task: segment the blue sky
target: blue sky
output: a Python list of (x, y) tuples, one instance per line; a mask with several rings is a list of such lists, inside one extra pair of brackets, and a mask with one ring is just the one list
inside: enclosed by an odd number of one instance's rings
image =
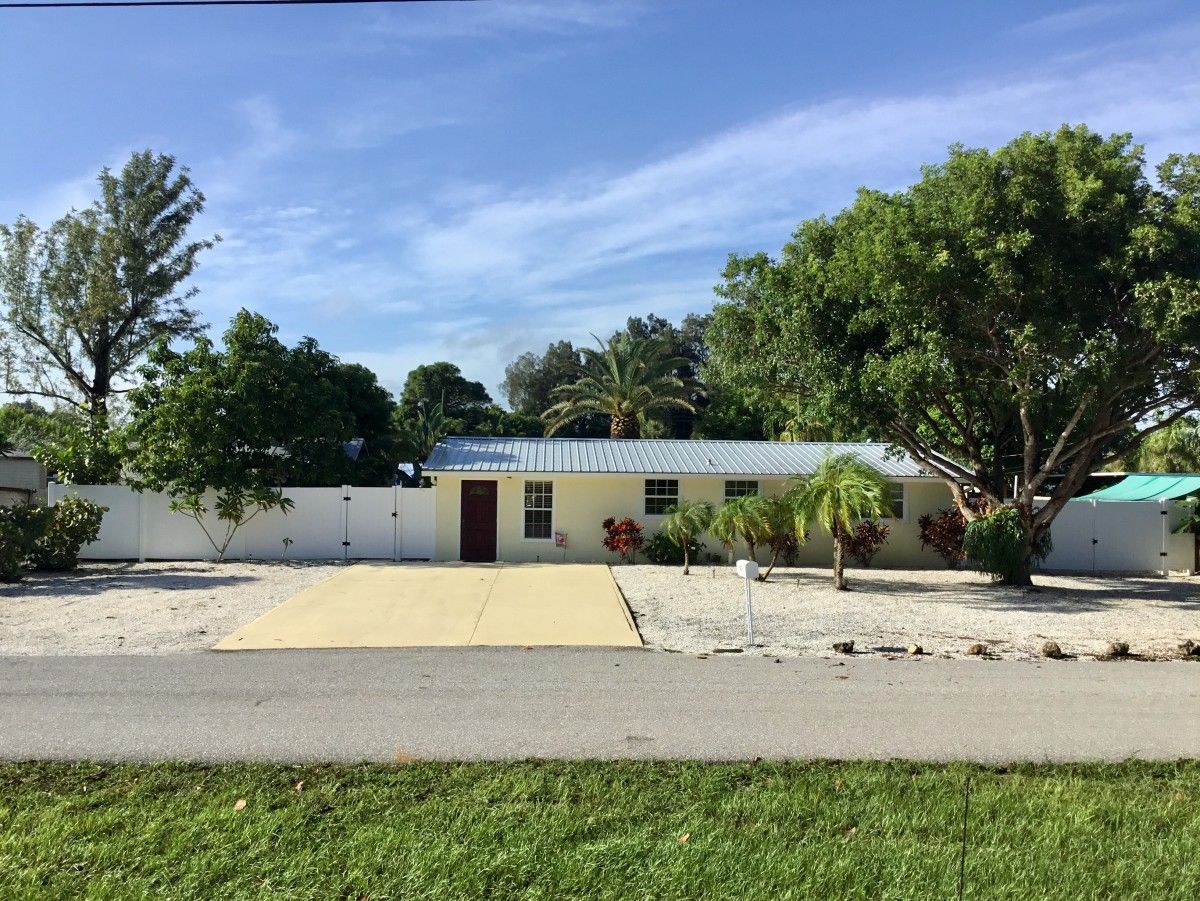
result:
[(821, 3), (696, 0), (500, 0), (382, 7), (0, 11), (0, 222), (24, 212), (43, 224), (92, 198), (95, 172), (146, 146), (178, 156), (209, 199), (196, 234), (219, 232), (226, 240), (204, 257), (195, 279), (204, 316), (218, 331), (242, 305), (273, 318), (289, 342), (307, 333), (342, 358), (366, 363), (395, 391), (415, 364), (448, 358), (494, 390), (509, 359), (555, 339), (609, 333), (632, 314), (681, 315), (711, 309), (713, 287), (729, 251), (777, 250), (800, 219), (846, 206), (858, 185), (897, 189), (917, 178), (920, 163), (942, 159), (947, 143), (996, 146), (1020, 132), (1082, 121), (1102, 131), (1132, 131), (1154, 160), (1171, 151), (1200, 151), (1200, 5), (1169, 0), (1078, 5), (1024, 2)]

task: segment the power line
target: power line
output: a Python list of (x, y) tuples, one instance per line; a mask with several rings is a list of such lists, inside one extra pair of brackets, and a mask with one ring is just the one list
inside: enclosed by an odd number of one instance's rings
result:
[(476, 2), (476, 0), (50, 0), (50, 2), (0, 2), (0, 9), (75, 8), (101, 8), (225, 6), (308, 5), (345, 5), (452, 2)]

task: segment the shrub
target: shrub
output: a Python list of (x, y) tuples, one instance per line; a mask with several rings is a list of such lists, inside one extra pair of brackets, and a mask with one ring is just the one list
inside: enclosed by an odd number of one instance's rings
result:
[(38, 541), (49, 527), (53, 512), (48, 508), (23, 505), (0, 507), (0, 582), (18, 582), (30, 566), (30, 557)]
[(65, 497), (50, 509), (51, 517), (48, 526), (36, 542), (32, 551), (30, 561), (33, 568), (45, 570), (60, 571), (75, 569), (78, 565), (79, 550), (85, 545), (97, 540), (104, 514), (108, 509), (88, 499), (79, 497)]
[(860, 522), (847, 540), (846, 548), (847, 554), (865, 566), (869, 566), (873, 558), (886, 542), (891, 528), (872, 519), (865, 519)]
[[(684, 561), (682, 546), (664, 530), (660, 530), (651, 537), (644, 545), (642, 549), (643, 554), (651, 563), (659, 565), (682, 565)], [(689, 560), (696, 561), (703, 559), (703, 547), (693, 538), (688, 541)]]
[(966, 520), (957, 507), (950, 507), (938, 511), (936, 515), (924, 514), (919, 517), (918, 522), (922, 549), (931, 548), (939, 554), (951, 568), (956, 567), (965, 557), (963, 546), (967, 524)]
[(632, 563), (636, 552), (642, 548), (645, 543), (641, 525), (628, 516), (618, 522), (614, 517), (610, 517), (601, 522), (606, 534), (602, 545), (611, 552), (617, 553), (627, 563)]
[[(1023, 575), (1025, 531), (1021, 518), (1021, 512), (1016, 506), (1005, 506), (966, 525), (964, 540), (964, 553), (978, 572), (990, 575), (998, 581), (1015, 582)], [(1032, 550), (1032, 561), (1040, 561), (1048, 555), (1052, 547), (1048, 531)]]

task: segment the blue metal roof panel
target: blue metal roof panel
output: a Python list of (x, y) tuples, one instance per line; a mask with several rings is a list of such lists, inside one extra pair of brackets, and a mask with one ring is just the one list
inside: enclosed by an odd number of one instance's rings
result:
[(933, 477), (909, 457), (882, 443), (825, 443), (651, 439), (566, 439), (447, 437), (438, 443), (423, 468), (429, 472), (520, 472), (543, 473), (688, 474), (783, 476), (810, 474), (827, 453), (852, 452), (885, 475), (896, 477)]

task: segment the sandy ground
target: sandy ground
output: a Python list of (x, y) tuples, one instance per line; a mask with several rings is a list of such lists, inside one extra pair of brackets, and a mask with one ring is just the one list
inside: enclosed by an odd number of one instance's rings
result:
[(342, 571), (344, 565), (306, 562), (228, 562), (85, 563), (73, 573), (33, 574), (20, 584), (0, 586), (0, 655), (63, 655), (160, 654), (200, 651), (309, 586)]
[[(1035, 575), (1038, 591), (999, 588), (974, 573), (943, 570), (847, 570), (852, 592), (834, 592), (829, 569), (777, 569), (768, 583), (752, 585), (756, 652), (777, 656), (833, 656), (832, 642), (854, 640), (856, 652), (902, 653), (913, 642), (930, 654), (962, 658), (970, 643), (984, 643), (995, 657), (1020, 658), (1038, 656), (1044, 641), (1055, 640), (1066, 655), (1102, 655), (1111, 640), (1128, 641), (1132, 653), (1149, 657), (1179, 657), (1178, 646), (1186, 637), (1200, 642), (1200, 579), (1115, 576)], [(741, 647), (746, 643), (744, 584), (729, 567), (695, 567), (687, 578), (675, 567), (614, 565), (613, 570), (648, 647), (689, 652)]]

